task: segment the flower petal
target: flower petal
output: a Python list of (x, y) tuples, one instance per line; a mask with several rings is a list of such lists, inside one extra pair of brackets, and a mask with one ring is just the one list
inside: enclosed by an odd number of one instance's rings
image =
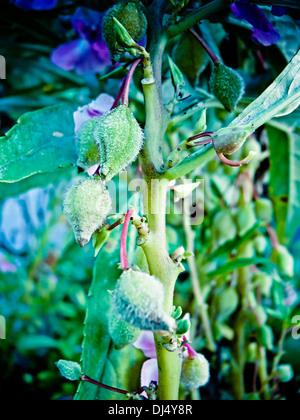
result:
[(137, 348), (143, 351), (144, 355), (149, 358), (156, 358), (156, 352), (154, 338), (153, 333), (150, 331), (143, 331), (139, 338), (137, 340), (133, 345)]
[(49, 10), (55, 7), (57, 3), (57, 0), (11, 0), (15, 5), (23, 9), (24, 10), (28, 10), (32, 9), (37, 10)]
[(252, 38), (254, 42), (259, 43), (265, 46), (269, 46), (277, 42), (280, 38), (280, 36), (273, 26), (266, 17), (263, 12), (257, 5), (251, 4), (244, 0), (245, 1), (237, 1), (231, 8), (233, 12), (238, 18), (242, 18), (248, 21), (254, 28)]
[(155, 381), (158, 382), (158, 367), (157, 360), (158, 359), (154, 358), (148, 360), (143, 364), (141, 372), (141, 387), (147, 386), (148, 387), (151, 381)]
[(272, 6), (272, 11), (271, 11), (274, 16), (281, 17), (286, 14), (287, 10), (287, 8), (278, 6)]
[(79, 108), (74, 112), (75, 130), (75, 134), (79, 131), (83, 124), (95, 116), (102, 115), (110, 110), (114, 102), (114, 98), (106, 94), (100, 94), (98, 98), (89, 104)]
[(81, 39), (79, 39), (69, 43), (61, 45), (55, 49), (52, 53), (51, 59), (53, 63), (57, 66), (62, 68), (67, 71), (74, 69), (76, 65), (81, 59), (85, 57), (85, 54), (89, 51), (90, 47), (89, 46), (89, 42)]
[(78, 7), (72, 18), (72, 25), (78, 32), (83, 39), (87, 39), (88, 41), (93, 42), (100, 41), (102, 36), (101, 26), (102, 20), (104, 14), (90, 9), (85, 7)]

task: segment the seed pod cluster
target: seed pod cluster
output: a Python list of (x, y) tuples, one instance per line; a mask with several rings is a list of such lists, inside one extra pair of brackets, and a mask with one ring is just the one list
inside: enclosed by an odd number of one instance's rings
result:
[(66, 217), (74, 232), (76, 240), (79, 244), (82, 247), (88, 243), (91, 238), (92, 234), (102, 226), (111, 208), (111, 199), (109, 194), (102, 181), (96, 178), (89, 178), (89, 179), (77, 181), (67, 192), (63, 204), (63, 210)]
[(125, 168), (136, 159), (141, 149), (143, 142), (143, 132), (130, 109), (124, 105), (120, 105), (119, 107), (105, 114), (99, 118), (98, 122), (95, 126), (93, 134), (100, 156), (100, 175), (108, 181)]
[(121, 319), (142, 330), (150, 330), (154, 331), (161, 330), (173, 332), (176, 328), (176, 323), (174, 319), (165, 313), (163, 309), (164, 297), (164, 291), (162, 283), (153, 276), (142, 272), (129, 269), (122, 274), (117, 283), (113, 296), (113, 308)]

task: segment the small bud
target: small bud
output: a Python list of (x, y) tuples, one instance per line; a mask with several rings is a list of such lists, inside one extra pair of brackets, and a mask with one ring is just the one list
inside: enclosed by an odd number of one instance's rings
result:
[[(146, 35), (147, 27), (147, 21), (143, 7), (140, 3), (133, 0), (134, 1), (122, 1), (107, 11), (103, 21), (103, 35), (110, 52), (111, 58), (113, 62), (119, 61), (124, 50), (123, 46), (119, 44), (120, 40), (120, 32), (116, 26), (114, 18), (125, 28), (128, 34), (134, 41), (138, 42)], [(126, 39), (129, 37), (125, 33)]]
[(153, 276), (148, 274), (131, 269), (123, 272), (117, 283), (113, 297), (113, 306), (115, 310), (122, 319), (132, 325), (143, 330), (148, 330), (157, 331), (157, 330), (173, 332), (176, 328), (176, 323), (174, 319), (166, 314), (163, 309), (164, 299), (164, 291), (162, 283)]
[(126, 346), (133, 343), (137, 340), (139, 336), (141, 331), (137, 328), (129, 324), (123, 320), (112, 310), (109, 316), (109, 332), (116, 349), (120, 350)]
[(124, 169), (137, 158), (143, 143), (143, 132), (130, 109), (124, 105), (120, 105), (119, 107), (99, 117), (94, 129), (93, 137), (97, 145), (100, 156), (100, 175), (108, 181)]
[(185, 358), (182, 364), (181, 381), (183, 387), (190, 390), (205, 386), (209, 382), (210, 376), (210, 369), (209, 364), (205, 357), (201, 354), (197, 354), (197, 356), (193, 358)]
[(245, 84), (243, 78), (234, 70), (228, 67), (221, 63), (214, 66), (214, 67), (210, 81), (210, 87), (212, 92), (216, 97), (224, 106), (227, 111), (232, 112), (236, 107), (239, 102), (243, 96), (245, 91)]
[(273, 218), (273, 205), (271, 201), (271, 200), (264, 198), (260, 198), (256, 200), (255, 205), (255, 212), (257, 217), (259, 221), (265, 224), (268, 224), (272, 222)]
[(59, 360), (59, 361), (55, 363), (60, 372), (62, 376), (71, 381), (75, 381), (81, 378), (82, 374), (81, 366), (78, 363), (70, 361), (63, 360)]
[(178, 327), (176, 331), (176, 335), (181, 336), (185, 335), (190, 330), (191, 324), (190, 320), (188, 319), (183, 319), (179, 321), (178, 322)]
[(254, 240), (254, 245), (255, 249), (258, 254), (263, 254), (266, 250), (268, 246), (268, 242), (264, 235), (258, 235)]
[(293, 256), (290, 253), (287, 248), (281, 245), (277, 248), (273, 250), (271, 256), (271, 261), (277, 265), (278, 266), (278, 270), (283, 274), (287, 276), (292, 277), (294, 276), (294, 265), (295, 265)]
[(74, 232), (76, 240), (81, 247), (85, 246), (90, 240), (93, 233), (101, 227), (111, 208), (111, 199), (109, 194), (102, 181), (98, 180), (95, 178), (91, 178), (83, 181), (78, 181), (67, 191), (63, 205), (63, 210)]
[(252, 203), (248, 204), (246, 204), (238, 210), (237, 219), (238, 231), (240, 236), (244, 236), (249, 230), (253, 228), (257, 221), (256, 217)]
[(211, 136), (213, 140), (214, 147), (217, 153), (220, 154), (231, 155), (240, 149), (243, 145), (247, 139), (249, 135), (253, 132), (252, 126), (242, 126), (232, 127), (230, 126), (219, 130)]
[(93, 136), (94, 129), (96, 124), (98, 120), (97, 118), (92, 118), (84, 124), (79, 131), (77, 135), (76, 142), (77, 156), (78, 154), (77, 166), (86, 170), (99, 163), (100, 161), (100, 157), (98, 149)]

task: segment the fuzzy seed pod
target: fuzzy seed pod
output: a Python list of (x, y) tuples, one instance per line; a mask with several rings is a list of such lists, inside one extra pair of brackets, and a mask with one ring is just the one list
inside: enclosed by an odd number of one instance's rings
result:
[(264, 198), (259, 198), (255, 203), (255, 209), (256, 215), (259, 221), (265, 224), (268, 224), (272, 222), (273, 218), (273, 205), (271, 201), (271, 200)]
[(176, 328), (176, 324), (175, 320), (166, 314), (163, 309), (164, 297), (164, 290), (161, 282), (153, 276), (148, 274), (131, 269), (124, 271), (117, 283), (113, 297), (113, 306), (120, 318), (132, 325), (143, 330), (160, 330), (173, 332)]
[(119, 3), (110, 9), (109, 9), (104, 18), (103, 23), (103, 36), (110, 52), (112, 62), (119, 62), (123, 51), (122, 46), (119, 45), (114, 21), (114, 17), (122, 24), (134, 41), (138, 42), (146, 35), (147, 27), (147, 20), (145, 15), (143, 6), (139, 2), (126, 0)]
[(139, 329), (129, 324), (123, 320), (112, 310), (109, 315), (109, 332), (116, 349), (120, 350), (126, 346), (135, 342), (138, 338), (141, 332)]
[(97, 118), (93, 134), (95, 141), (97, 145), (100, 157), (100, 175), (108, 181), (125, 168), (136, 159), (141, 149), (143, 141), (143, 132), (130, 109), (124, 105), (120, 105), (119, 107)]
[(239, 102), (242, 98), (244, 94), (245, 90), (245, 84), (243, 78), (234, 70), (221, 63), (214, 66), (210, 81), (210, 88), (212, 92), (216, 97), (223, 105), (227, 111), (232, 112), (236, 107)]
[(93, 135), (95, 125), (98, 121), (98, 118), (92, 118), (85, 123), (77, 134), (76, 143), (77, 154), (78, 154), (77, 166), (85, 170), (87, 170), (91, 167), (99, 163), (100, 161), (100, 157), (99, 153), (98, 148), (94, 140)]
[(280, 246), (275, 249), (273, 249), (271, 256), (271, 261), (276, 264), (277, 264), (279, 271), (283, 274), (289, 277), (293, 277), (295, 273), (294, 267), (295, 265), (294, 259), (293, 257), (285, 246), (280, 245)]
[(214, 241), (216, 247), (224, 245), (225, 243), (234, 239), (237, 235), (237, 229), (232, 217), (230, 211), (225, 210), (220, 212), (214, 217), (213, 224), (213, 230), (212, 228)]
[(210, 376), (210, 370), (209, 363), (203, 355), (199, 354), (193, 358), (185, 358), (182, 364), (181, 381), (184, 388), (192, 390), (201, 387), (205, 386), (209, 382)]
[(101, 227), (111, 208), (111, 199), (109, 194), (102, 181), (95, 178), (90, 178), (83, 181), (78, 181), (67, 191), (63, 205), (63, 210), (74, 232), (76, 240), (79, 244), (82, 247), (88, 243), (93, 233)]

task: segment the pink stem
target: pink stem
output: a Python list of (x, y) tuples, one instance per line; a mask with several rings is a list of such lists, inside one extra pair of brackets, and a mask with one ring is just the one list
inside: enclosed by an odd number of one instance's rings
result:
[(142, 62), (142, 58), (138, 58), (140, 59), (135, 60), (128, 72), (125, 80), (124, 89), (122, 95), (122, 104), (128, 106), (129, 104), (129, 91), (130, 85), (134, 72), (139, 64)]
[(121, 87), (115, 100), (112, 106), (111, 110), (112, 110), (118, 107), (119, 102), (123, 94), (126, 82), (126, 78), (125, 78), (122, 83)]
[(123, 270), (127, 270), (130, 268), (127, 255), (127, 250), (126, 248), (128, 231), (129, 227), (130, 220), (132, 216), (134, 211), (133, 209), (129, 209), (125, 217), (125, 219), (122, 231), (121, 238), (120, 253), (121, 265), (121, 269)]
[[(190, 359), (194, 359), (194, 358), (198, 357), (198, 356), (197, 352), (193, 349), (189, 343), (186, 343), (182, 345), (187, 348), (189, 356)], [(189, 341), (186, 338), (186, 336), (183, 336), (183, 341)]]
[(206, 43), (194, 30), (190, 28), (188, 31), (193, 35), (206, 51), (212, 60), (214, 64), (215, 65), (217, 66), (221, 64), (221, 60), (217, 57)]
[(235, 161), (229, 160), (229, 159), (225, 157), (223, 153), (217, 153), (218, 156), (222, 163), (226, 164), (227, 166), (234, 167), (240, 167), (249, 163), (249, 159), (248, 157), (241, 161)]

